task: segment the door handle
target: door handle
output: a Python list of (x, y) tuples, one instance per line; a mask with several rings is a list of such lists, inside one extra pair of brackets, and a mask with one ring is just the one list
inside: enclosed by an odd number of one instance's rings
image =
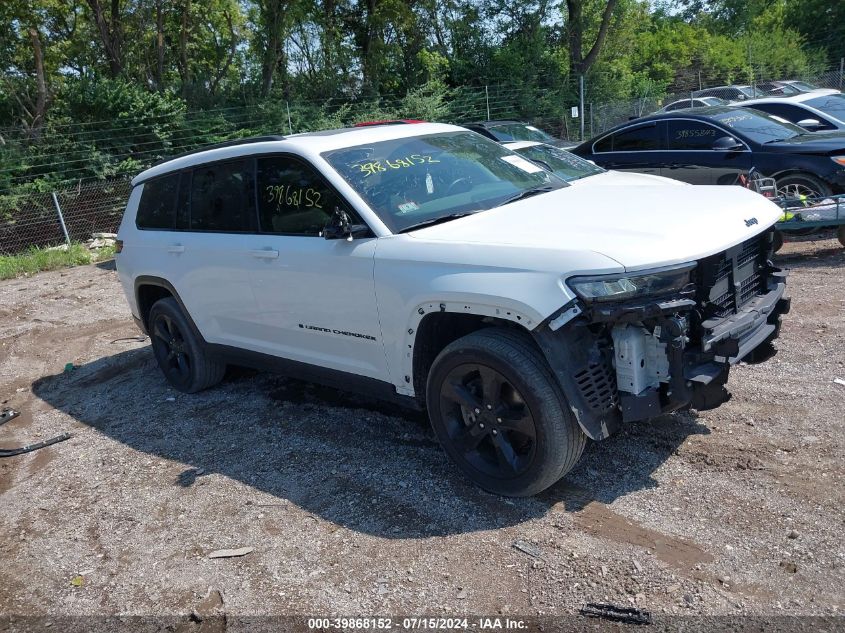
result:
[(264, 259), (278, 259), (279, 255), (279, 250), (262, 249), (260, 250), (251, 250), (250, 252), (252, 256), (257, 258)]
[(167, 251), (170, 253), (181, 253), (185, 252), (185, 246), (180, 244), (175, 244), (167, 247)]

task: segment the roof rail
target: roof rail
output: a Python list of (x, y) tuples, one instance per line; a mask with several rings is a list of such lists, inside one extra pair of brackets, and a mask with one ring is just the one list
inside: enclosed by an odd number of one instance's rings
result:
[(152, 165), (154, 167), (165, 163), (174, 160), (196, 154), (201, 152), (229, 147), (254, 143), (276, 141), (281, 141), (287, 138), (281, 135), (265, 135), (232, 140), (208, 145), (196, 149), (163, 159)]

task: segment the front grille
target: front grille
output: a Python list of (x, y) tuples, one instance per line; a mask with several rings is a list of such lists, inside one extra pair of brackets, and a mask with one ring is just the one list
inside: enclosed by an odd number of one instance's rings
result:
[(728, 250), (699, 261), (695, 272), (699, 303), (703, 306), (704, 318), (724, 318), (735, 313), (750, 300), (766, 291), (765, 274), (766, 259), (768, 252), (768, 234), (764, 233), (748, 240)]

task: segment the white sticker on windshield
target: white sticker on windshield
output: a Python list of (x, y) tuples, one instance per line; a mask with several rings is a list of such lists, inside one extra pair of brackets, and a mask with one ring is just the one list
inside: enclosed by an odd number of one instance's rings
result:
[(514, 155), (501, 156), (502, 160), (528, 173), (534, 173), (541, 172), (544, 170), (535, 164), (524, 158)]
[(430, 173), (427, 173), (426, 176), (425, 181), (427, 193), (430, 195), (434, 193), (434, 187), (433, 180)]
[(526, 125), (526, 128), (532, 131), (539, 132), (541, 131), (537, 128), (531, 125)]

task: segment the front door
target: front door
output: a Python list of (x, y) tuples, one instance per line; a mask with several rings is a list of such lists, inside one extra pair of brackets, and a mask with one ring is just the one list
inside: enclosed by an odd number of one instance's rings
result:
[(327, 240), (322, 237), (322, 230), (336, 207), (343, 207), (351, 216), (353, 211), (316, 170), (302, 159), (287, 155), (274, 155), (257, 159), (257, 179), (260, 234), (253, 236), (251, 281), (264, 327), (264, 352), (290, 359), (379, 379), (387, 379), (386, 363), (375, 296), (373, 276), (376, 237)]
[(661, 169), (661, 175), (688, 183), (701, 185), (736, 184), (739, 174), (747, 174), (752, 166), (751, 153), (748, 149), (727, 151), (713, 149), (714, 143), (718, 140), (731, 134), (711, 124), (701, 121), (689, 119), (670, 119), (666, 121), (667, 127), (667, 146), (666, 159)]

